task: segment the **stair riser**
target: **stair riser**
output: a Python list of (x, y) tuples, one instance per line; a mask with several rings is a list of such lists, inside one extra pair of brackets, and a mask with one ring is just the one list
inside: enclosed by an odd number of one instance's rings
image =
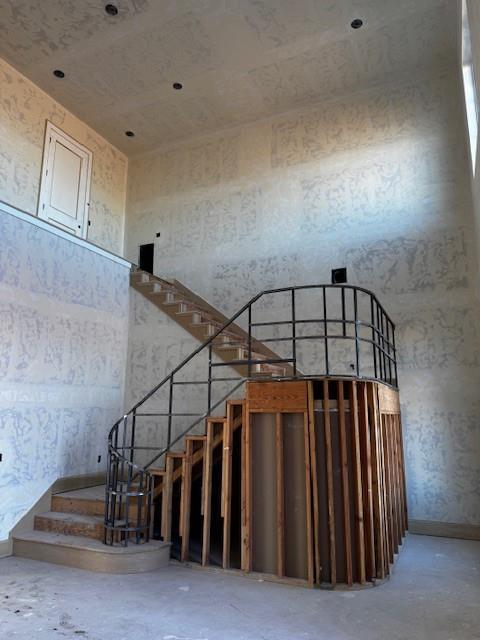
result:
[(104, 516), (104, 508), (105, 506), (103, 501), (82, 499), (68, 498), (60, 496), (52, 496), (51, 510), (57, 512), (83, 514), (81, 515)]
[(34, 528), (37, 530), (53, 532), (61, 534), (76, 536), (82, 536), (99, 540), (103, 540), (104, 528), (102, 523), (95, 524), (90, 524), (78, 522), (70, 522), (41, 517), (36, 515)]
[(105, 546), (105, 550), (100, 551), (55, 544), (14, 539), (13, 551), (15, 556), (63, 565), (96, 572), (119, 574), (127, 574), (146, 572), (166, 567), (169, 563), (170, 548), (168, 544), (154, 551), (147, 549), (147, 545), (142, 546), (142, 552), (135, 548), (135, 553), (128, 553), (137, 545), (131, 545), (121, 554), (113, 552), (113, 547)]
[[(51, 510), (55, 512), (74, 514), (98, 516), (103, 517), (105, 512), (105, 506), (103, 501), (79, 499), (70, 499), (59, 496), (52, 496)], [(137, 499), (131, 497), (129, 505), (129, 518), (136, 518), (137, 514)], [(143, 510), (146, 504), (146, 499), (143, 497)], [(123, 501), (123, 509), (125, 512), (125, 504)]]

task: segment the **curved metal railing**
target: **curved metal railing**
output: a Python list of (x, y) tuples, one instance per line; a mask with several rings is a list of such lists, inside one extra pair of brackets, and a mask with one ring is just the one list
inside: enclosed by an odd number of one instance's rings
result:
[[(226, 400), (250, 378), (296, 379), (329, 376), (376, 380), (397, 388), (398, 384), (394, 324), (373, 293), (358, 286), (322, 284), (280, 288), (263, 291), (256, 295), (166, 376), (111, 428), (108, 438), (108, 460), (105, 519), (105, 544), (143, 543), (149, 540), (151, 525), (151, 507), (154, 489), (153, 484), (152, 465), (159, 460), (188, 434), (193, 431)], [(227, 362), (215, 355), (214, 347), (234, 323), (241, 326), (248, 336), (243, 353), (248, 357)], [(278, 354), (278, 358), (256, 359), (255, 346), (259, 344), (272, 343)], [(240, 375), (217, 375), (224, 367), (234, 367)], [(258, 375), (257, 365), (264, 367)], [(180, 396), (175, 391), (178, 387), (182, 392)], [(139, 437), (146, 440), (138, 444)]]

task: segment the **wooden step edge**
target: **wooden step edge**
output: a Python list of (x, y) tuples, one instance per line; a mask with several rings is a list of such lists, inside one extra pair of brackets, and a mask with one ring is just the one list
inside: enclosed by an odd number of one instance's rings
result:
[(178, 300), (172, 301), (163, 301), (161, 302), (162, 306), (171, 307), (175, 306), (185, 301), (181, 299)]
[[(177, 311), (176, 310), (175, 315), (181, 317), (185, 317), (197, 315), (201, 317), (203, 320), (203, 318), (208, 319), (202, 310), (193, 309), (191, 310)], [(191, 322), (192, 325), (201, 324), (198, 322)]]
[(140, 279), (140, 278), (135, 281), (135, 285), (138, 286), (143, 287), (151, 285), (155, 284), (153, 283), (155, 282), (150, 279)]
[(160, 283), (154, 283), (160, 288), (155, 288), (155, 285), (152, 291), (151, 290), (150, 295), (155, 296), (165, 295), (168, 294), (175, 295), (179, 295), (177, 291), (175, 289), (168, 287), (160, 285), (158, 284)]
[(248, 345), (247, 345), (243, 343), (236, 344), (232, 342), (232, 343), (227, 342), (225, 341), (224, 343), (220, 343), (216, 345), (215, 344), (215, 348), (221, 351), (227, 351), (232, 350), (230, 351), (243, 350), (241, 349), (248, 351)]
[(209, 416), (206, 418), (206, 422), (209, 423), (224, 423), (228, 420), (227, 419), (226, 417), (221, 417)]

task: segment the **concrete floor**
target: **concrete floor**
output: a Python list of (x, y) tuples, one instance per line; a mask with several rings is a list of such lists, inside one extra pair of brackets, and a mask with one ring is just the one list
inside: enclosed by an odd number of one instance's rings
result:
[(90, 640), (299, 640), (307, 639), (351, 640), (480, 640), (480, 542), (409, 535), (390, 581), (373, 589), (332, 592), (291, 587), (175, 566), (149, 573), (126, 576), (98, 574), (13, 557), (0, 560), (0, 638), (51, 640), (58, 637), (83, 638)]

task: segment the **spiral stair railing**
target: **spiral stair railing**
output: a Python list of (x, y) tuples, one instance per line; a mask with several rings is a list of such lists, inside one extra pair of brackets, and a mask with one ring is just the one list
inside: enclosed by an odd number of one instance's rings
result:
[[(320, 284), (265, 290), (255, 296), (167, 375), (127, 413), (113, 425), (108, 437), (108, 454), (105, 513), (105, 544), (147, 543), (150, 536), (153, 489), (153, 476), (149, 469), (189, 433), (196, 428), (248, 380), (265, 378), (278, 380), (309, 379), (331, 376), (373, 380), (398, 388), (395, 337), (395, 325), (373, 293), (359, 286)], [(248, 334), (245, 357), (227, 362), (215, 360), (213, 347), (234, 323), (243, 324)], [(198, 413), (175, 411), (178, 402), (187, 403), (184, 396), (176, 399), (174, 391), (177, 385), (181, 388), (207, 389), (200, 396), (206, 408)], [(165, 434), (165, 441), (161, 445), (137, 444), (140, 421), (144, 419), (156, 422), (148, 435)], [(255, 346), (260, 344), (273, 343), (284, 352), (278, 358), (256, 359)], [(179, 379), (188, 366), (199, 356), (207, 358), (201, 366), (201, 379), (193, 380)], [(162, 392), (167, 406), (165, 411), (140, 411), (142, 407)], [(214, 375), (217, 367), (240, 367), (241, 374), (235, 377)], [(233, 385), (214, 398), (213, 389), (216, 384)], [(269, 329), (273, 332), (264, 336), (252, 335)], [(174, 422), (181, 419), (180, 428), (174, 431)], [(347, 343), (351, 346), (346, 353), (341, 351)], [(272, 314), (281, 319), (267, 320)], [(256, 370), (257, 365), (263, 367), (259, 375)], [(273, 368), (270, 373), (265, 372), (265, 366)], [(164, 422), (159, 430), (158, 423), (160, 419)], [(261, 321), (255, 318), (257, 310)]]

